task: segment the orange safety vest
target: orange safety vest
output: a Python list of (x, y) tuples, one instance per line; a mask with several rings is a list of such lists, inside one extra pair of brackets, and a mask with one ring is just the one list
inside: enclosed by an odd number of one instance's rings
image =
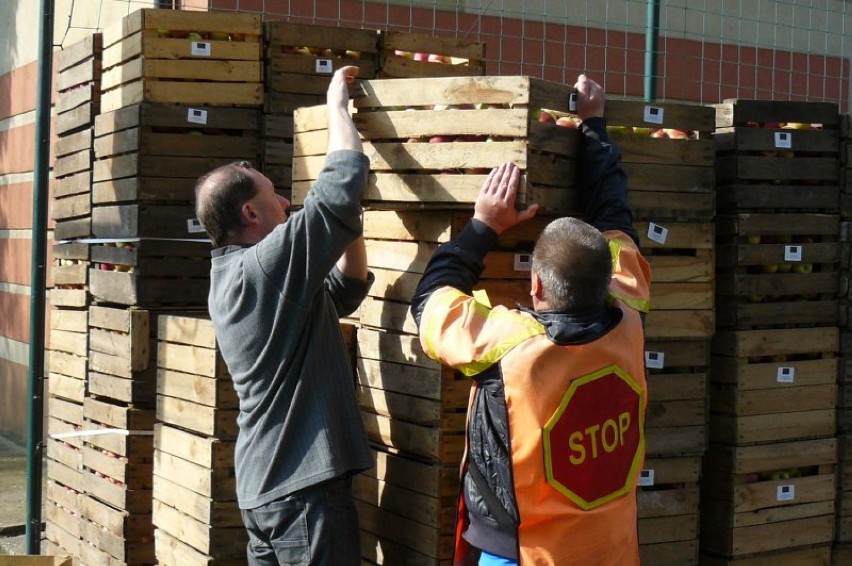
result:
[[(491, 308), (452, 288), (438, 289), (428, 301), (421, 321), (421, 341), (427, 354), (470, 375), (475, 375), (495, 363), (501, 363), (509, 425), (515, 495), (519, 514), (518, 538), (520, 565), (639, 565), (636, 500), (636, 482), (644, 460), (644, 417), (647, 400), (644, 370), (644, 334), (639, 313), (649, 307), (650, 270), (631, 240), (620, 232), (605, 233), (613, 253), (614, 271), (610, 294), (623, 312), (622, 322), (602, 337), (589, 344), (561, 346), (547, 339), (544, 327), (530, 315), (501, 307)], [(472, 564), (468, 544), (462, 537), (467, 519), (464, 497), (460, 497), (454, 565)]]

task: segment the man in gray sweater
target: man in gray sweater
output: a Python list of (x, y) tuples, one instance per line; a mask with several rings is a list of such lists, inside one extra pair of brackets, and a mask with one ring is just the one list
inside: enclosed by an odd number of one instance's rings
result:
[(215, 169), (200, 179), (196, 187), (196, 212), (214, 244), (208, 305), (222, 355), (229, 368), (240, 401), (239, 428), (235, 457), (238, 501), (249, 536), (248, 561), (250, 565), (313, 564), (340, 566), (360, 564), (358, 521), (352, 494), (351, 476), (374, 465), (354, 392), (354, 379), (338, 320), (354, 311), (366, 295), (373, 278), (367, 271), (359, 198), (366, 185), (369, 163), (348, 110), (348, 85), (354, 81), (358, 68), (346, 67), (335, 72), (327, 92), (329, 147), (324, 167), (300, 211), (288, 217), (289, 200), (277, 195), (270, 180), (246, 163), (235, 163)]

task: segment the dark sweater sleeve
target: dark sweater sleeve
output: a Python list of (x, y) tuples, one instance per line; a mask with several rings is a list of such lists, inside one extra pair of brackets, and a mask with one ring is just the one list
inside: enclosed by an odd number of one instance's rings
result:
[(440, 246), (435, 252), (429, 262), (412, 298), (411, 311), (419, 328), (422, 314), (429, 296), (440, 287), (450, 286), (470, 295), (484, 268), (483, 260), (498, 238), (497, 233), (485, 224), (472, 218), (456, 239)]
[(618, 230), (627, 234), (639, 245), (638, 235), (633, 227), (633, 216), (627, 200), (627, 176), (621, 164), (621, 155), (619, 149), (610, 142), (606, 130), (606, 122), (604, 118), (589, 118), (582, 123), (582, 141), (580, 161), (580, 180), (583, 198), (585, 220), (603, 232), (609, 230)]
[(260, 267), (285, 298), (296, 303), (306, 303), (321, 290), (325, 280), (346, 248), (362, 233), (360, 195), (366, 186), (369, 160), (363, 153), (349, 150), (340, 150), (327, 155), (323, 169), (305, 199), (303, 209), (297, 212), (254, 247)]

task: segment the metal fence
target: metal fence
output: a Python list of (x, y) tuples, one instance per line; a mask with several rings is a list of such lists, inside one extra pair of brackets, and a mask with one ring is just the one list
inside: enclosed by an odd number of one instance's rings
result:
[[(98, 0), (99, 4), (125, 2), (128, 12), (142, 6), (167, 5), (188, 9), (238, 10), (262, 13), (266, 18), (336, 26), (402, 30), (483, 41), (487, 48), (487, 74), (502, 75), (522, 74), (559, 82), (572, 82), (578, 73), (585, 72), (603, 84), (609, 95), (642, 96), (644, 92), (646, 40), (649, 0), (175, 0), (171, 2), (148, 0)], [(728, 98), (826, 101), (838, 103), (845, 113), (849, 108), (850, 61), (852, 42), (846, 35), (852, 26), (852, 3), (844, 0), (659, 0), (659, 32), (655, 88), (657, 100), (680, 100), (709, 104)], [(72, 13), (67, 22), (57, 21), (57, 26), (74, 27), (73, 10), (95, 10), (93, 1), (72, 0)]]

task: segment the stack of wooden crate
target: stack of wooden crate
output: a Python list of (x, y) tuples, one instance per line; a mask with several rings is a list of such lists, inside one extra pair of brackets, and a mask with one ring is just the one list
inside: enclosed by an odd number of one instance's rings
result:
[(838, 418), (839, 450), (837, 516), (835, 543), (833, 551), (834, 564), (842, 564), (852, 560), (852, 363), (852, 334), (850, 334), (850, 279), (850, 268), (852, 268), (852, 114), (841, 115), (840, 172), (841, 260), (841, 273), (840, 288), (842, 298), (840, 302), (841, 332), (841, 354), (839, 374), (838, 403)]
[(479, 41), (435, 36), (429, 34), (387, 30), (380, 33), (379, 78), (422, 78), (479, 76), (485, 74), (485, 44)]
[(264, 27), (265, 47), (265, 90), (262, 138), (263, 148), (260, 168), (273, 182), (278, 189), (289, 193), (292, 176), (293, 142), (293, 113), (298, 108), (324, 104), (331, 76), (340, 67), (351, 65), (359, 67), (359, 79), (375, 79), (378, 67), (378, 33), (374, 30), (341, 28), (283, 22), (265, 22)]
[[(579, 131), (537, 121), (540, 107), (567, 111), (570, 88), (523, 77), (484, 77), (364, 81), (365, 97), (355, 98), (355, 119), (372, 166), (365, 195), (364, 229), (370, 269), (377, 277), (360, 311), (357, 360), (358, 398), (377, 460), (376, 468), (356, 478), (355, 487), (362, 530), (362, 554), (365, 562), (380, 564), (450, 564), (458, 490), (458, 468), (463, 450), (469, 379), (428, 359), (421, 349), (409, 308), (412, 294), (435, 247), (456, 236), (472, 214), (472, 206), (486, 173), (501, 162), (513, 161), (524, 170), (524, 200), (543, 204), (542, 217), (503, 235), (499, 250), (489, 254), (480, 287), (486, 289), (492, 302), (515, 306), (515, 302), (529, 300), (529, 252), (549, 213), (567, 213), (575, 200), (575, 160)], [(297, 110), (295, 117), (294, 201), (302, 202), (323, 164), (327, 134), (324, 107)]]
[(66, 240), (89, 237), (91, 232), (92, 138), (94, 121), (100, 107), (101, 61), (102, 34), (95, 33), (59, 52), (57, 56), (57, 95), (55, 131), (58, 137), (54, 150), (55, 160), (52, 172), (56, 181), (54, 188), (51, 215), (55, 222), (54, 235), (55, 240)]
[(83, 405), (86, 389), (87, 359), (87, 308), (90, 302), (88, 274), (89, 258), (88, 246), (76, 240), (91, 235), (91, 214), (92, 140), (94, 119), (99, 107), (99, 89), (101, 65), (101, 34), (93, 34), (61, 51), (57, 57), (57, 115), (55, 123), (57, 138), (54, 148), (55, 161), (53, 168), (55, 180), (51, 210), (54, 227), (53, 259), (50, 273), (53, 287), (49, 290), (50, 316), (47, 359), (49, 364), (48, 391), (47, 487), (45, 501), (46, 543), (57, 554), (78, 553), (81, 533), (74, 518), (81, 514), (80, 500), (82, 492), (82, 441), (76, 435), (83, 427)]
[(838, 363), (840, 238), (838, 172), (838, 114), (834, 104), (736, 100), (717, 105), (717, 278), (718, 330), (712, 347), (710, 402), (710, 445), (702, 479), (702, 552), (712, 564), (751, 564), (767, 560), (790, 563), (809, 559), (827, 563), (834, 534), (837, 450), (835, 409)]
[(234, 447), (237, 431), (238, 400), (232, 382), (218, 350), (212, 324), (206, 316), (165, 315), (158, 316), (157, 345), (157, 402), (154, 444), (153, 519), (157, 562), (165, 566), (184, 566), (242, 562), (245, 558), (247, 538), (236, 499), (234, 467)]
[(698, 559), (699, 483), (701, 459), (706, 448), (706, 390), (710, 345), (714, 329), (714, 146), (710, 135), (714, 128), (713, 108), (680, 104), (650, 104), (637, 101), (609, 100), (605, 109), (611, 141), (619, 147), (628, 180), (628, 196), (640, 242), (640, 247), (652, 270), (651, 303), (645, 326), (645, 358), (648, 387), (648, 409), (646, 417), (646, 462), (642, 472), (638, 494), (640, 548), (643, 564), (696, 564)]

